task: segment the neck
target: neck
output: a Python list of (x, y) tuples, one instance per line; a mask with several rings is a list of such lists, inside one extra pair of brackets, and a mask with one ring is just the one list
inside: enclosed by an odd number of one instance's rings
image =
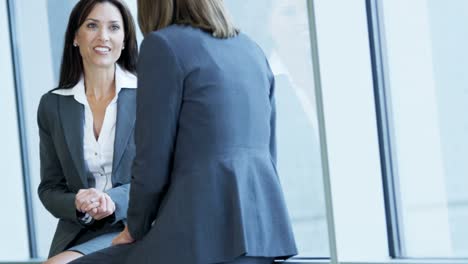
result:
[(108, 68), (84, 67), (84, 80), (86, 95), (89, 97), (94, 97), (94, 99), (99, 100), (105, 99), (111, 97), (115, 92), (115, 65)]

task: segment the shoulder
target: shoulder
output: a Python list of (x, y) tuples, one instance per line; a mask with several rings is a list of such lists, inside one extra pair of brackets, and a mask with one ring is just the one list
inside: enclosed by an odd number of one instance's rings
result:
[(257, 42), (256, 42), (247, 35), (247, 34), (241, 32), (234, 38), (236, 38), (238, 43), (243, 46), (253, 54), (251, 55), (255, 55), (263, 59), (264, 58), (266, 58), (265, 52), (263, 50)]
[(171, 26), (157, 31), (154, 31), (146, 35), (141, 45), (141, 51), (143, 52), (149, 50), (154, 50), (154, 52), (166, 52), (170, 51), (173, 52), (173, 47), (180, 38), (178, 32), (178, 27)]
[[(172, 64), (182, 72), (184, 72), (183, 59), (185, 52), (182, 51), (181, 47), (185, 45), (182, 40), (184, 34), (179, 34), (181, 30), (185, 30), (180, 26), (173, 25), (163, 29), (149, 33), (145, 37), (141, 45), (140, 51), (139, 62), (140, 68), (145, 69), (148, 64), (152, 65), (157, 62), (157, 65), (167, 67)], [(139, 76), (143, 71), (139, 71)]]
[(153, 45), (166, 46), (172, 50), (180, 51), (178, 50), (191, 47), (198, 42), (196, 41), (203, 38), (211, 37), (211, 35), (199, 29), (190, 26), (180, 25), (172, 25), (165, 28), (149, 33), (145, 38), (142, 44), (143, 47), (145, 43), (152, 43)]
[(181, 41), (191, 37), (194, 37), (206, 34), (202, 30), (186, 25), (178, 25), (174, 24), (167, 27), (153, 32), (149, 34), (152, 35), (157, 36), (173, 41)]
[(136, 104), (137, 89), (131, 88), (122, 88), (118, 95), (120, 100), (123, 100), (131, 104)]
[(261, 66), (265, 68), (268, 73), (268, 75), (272, 75), (271, 70), (267, 56), (265, 52), (262, 48), (257, 42), (253, 40), (246, 34), (241, 32), (237, 37), (240, 44), (241, 42), (244, 47), (243, 51), (247, 51), (247, 53), (251, 58), (255, 58)]
[(39, 103), (39, 109), (45, 110), (50, 109), (57, 104), (58, 96), (58, 95), (53, 93), (53, 92), (58, 89), (53, 89), (44, 94), (42, 96)]
[(42, 95), (42, 96), (39, 103), (37, 112), (37, 116), (39, 123), (41, 123), (52, 118), (52, 116), (56, 114), (57, 105), (58, 103), (59, 95), (52, 93), (55, 89), (54, 89)]
[(141, 44), (140, 53), (140, 59), (144, 58), (147, 56), (161, 56), (161, 54), (173, 53), (173, 51), (169, 42), (166, 35), (162, 34), (161, 33), (161, 32), (157, 31), (147, 34)]

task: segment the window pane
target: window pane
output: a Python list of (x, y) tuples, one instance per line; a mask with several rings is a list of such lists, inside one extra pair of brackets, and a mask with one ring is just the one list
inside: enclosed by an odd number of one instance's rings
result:
[(468, 191), (468, 161), (468, 119), (466, 115), (468, 108), (468, 76), (465, 72), (468, 66), (468, 0), (439, 1), (431, 0), (393, 1), (382, 1), (388, 64), (389, 87), (391, 120), (395, 167), (399, 200), (400, 228), (403, 257), (468, 257)]
[(260, 0), (246, 2), (242, 1), (226, 1), (237, 25), (260, 45), (265, 52), (268, 58), (276, 79), (276, 84), (278, 159), (278, 169), (287, 201), (299, 250), (300, 256), (311, 257), (329, 257), (327, 228), (317, 122), (314, 91), (313, 69), (312, 68), (307, 1)]
[(0, 92), (0, 120), (2, 120), (2, 129), (0, 129), (0, 138), (2, 139), (0, 157), (0, 168), (2, 183), (2, 189), (0, 193), (0, 200), (2, 204), (0, 220), (0, 261), (24, 260), (29, 258), (28, 238), (25, 206), (23, 190), (23, 179), (19, 138), (14, 81), (13, 74), (9, 30), (9, 26), (6, 1), (0, 1), (0, 8), (0, 80), (1, 85)]

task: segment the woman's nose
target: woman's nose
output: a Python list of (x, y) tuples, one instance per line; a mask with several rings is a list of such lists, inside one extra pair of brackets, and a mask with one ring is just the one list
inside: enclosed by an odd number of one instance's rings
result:
[(109, 39), (109, 34), (106, 29), (101, 29), (99, 33), (99, 39), (102, 41), (108, 41)]

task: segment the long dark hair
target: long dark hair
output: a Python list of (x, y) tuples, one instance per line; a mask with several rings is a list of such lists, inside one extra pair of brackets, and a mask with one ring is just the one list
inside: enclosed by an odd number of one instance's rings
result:
[(137, 0), (138, 6), (138, 21), (141, 30), (145, 35), (153, 31), (161, 29), (172, 24), (189, 25), (211, 33), (214, 37), (221, 38), (227, 38), (236, 36), (239, 31), (232, 22), (225, 8), (222, 0)]
[(74, 39), (77, 32), (86, 19), (89, 14), (96, 5), (96, 4), (109, 2), (119, 9), (123, 19), (125, 36), (124, 37), (125, 48), (122, 52), (117, 62), (122, 68), (131, 73), (136, 74), (136, 67), (138, 52), (135, 25), (132, 15), (125, 3), (120, 0), (80, 0), (75, 6), (72, 11), (69, 19), (66, 32), (61, 66), (60, 71), (59, 88), (72, 88), (78, 83), (83, 73), (83, 64), (79, 49), (73, 46)]

